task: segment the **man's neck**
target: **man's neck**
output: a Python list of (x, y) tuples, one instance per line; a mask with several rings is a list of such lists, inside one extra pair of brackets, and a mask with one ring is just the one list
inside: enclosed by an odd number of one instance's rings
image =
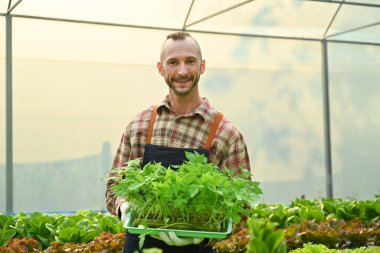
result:
[(203, 101), (203, 100), (199, 95), (195, 97), (178, 96), (174, 96), (171, 94), (169, 94), (169, 103), (171, 107), (176, 113), (178, 115), (185, 115), (190, 113), (200, 106)]

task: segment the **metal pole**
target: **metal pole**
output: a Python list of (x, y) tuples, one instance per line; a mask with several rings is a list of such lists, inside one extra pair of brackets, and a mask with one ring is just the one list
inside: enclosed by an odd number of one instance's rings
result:
[[(185, 28), (179, 29), (164, 27), (160, 27), (146, 26), (126, 24), (118, 23), (100, 22), (81, 20), (67, 19), (47, 17), (40, 16), (24, 15), (15, 14), (11, 17), (18, 18), (44, 20), (61, 22), (65, 22), (81, 24), (95, 25), (99, 25), (117, 27), (131, 28), (144, 29), (156, 30), (169, 31), (180, 31)], [(209, 34), (231, 36), (235, 36), (253, 38), (261, 38), (278, 39), (293, 40), (314, 41), (321, 42), (323, 38), (304, 37), (294, 36), (267, 35), (263, 34), (251, 34), (237, 33), (206, 30), (186, 29), (186, 31), (192, 33), (196, 33)], [(328, 39), (329, 42), (340, 43), (345, 43), (363, 45), (367, 45), (380, 46), (380, 43), (372, 42), (366, 42), (332, 39)], [(0, 17), (4, 15), (0, 13)], [(371, 24), (372, 27), (375, 24)]]
[(329, 93), (329, 84), (328, 61), (327, 40), (322, 40), (322, 63), (323, 85), (323, 95), (324, 117), (324, 126), (325, 148), (325, 155), (326, 177), (326, 192), (327, 198), (333, 198), (333, 186), (332, 169), (331, 146), (330, 122), (330, 116)]
[(6, 213), (13, 213), (13, 125), (12, 108), (13, 110), (12, 93), (12, 19), (9, 13), (6, 17), (6, 190)]

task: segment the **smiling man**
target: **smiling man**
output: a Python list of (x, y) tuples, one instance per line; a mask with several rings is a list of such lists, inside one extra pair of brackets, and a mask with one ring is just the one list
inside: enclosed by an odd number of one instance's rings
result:
[[(113, 162), (113, 167), (123, 167), (127, 161), (142, 158), (142, 167), (149, 163), (159, 162), (165, 167), (182, 164), (186, 159), (185, 152), (197, 152), (206, 156), (208, 160), (220, 168), (227, 167), (234, 170), (236, 174), (240, 173), (240, 166), (250, 170), (250, 164), (246, 144), (240, 131), (218, 111), (210, 105), (208, 99), (200, 96), (198, 85), (201, 76), (205, 71), (205, 61), (202, 57), (200, 46), (192, 36), (185, 32), (176, 32), (168, 35), (162, 46), (160, 60), (157, 64), (158, 71), (163, 77), (169, 88), (169, 93), (161, 103), (149, 107), (136, 116), (128, 125), (122, 136), (120, 144)], [(166, 253), (176, 252), (187, 253), (211, 253), (213, 250), (207, 239), (195, 238), (178, 238), (175, 233), (161, 233), (156, 237), (146, 236), (143, 249), (155, 247), (161, 249)], [(131, 209), (134, 203), (129, 203), (127, 198), (115, 197), (112, 188), (115, 182), (111, 180), (107, 181), (106, 199), (107, 207), (111, 214), (118, 215), (124, 223), (127, 214)], [(138, 244), (139, 240), (138, 235), (127, 232), (124, 253), (132, 253), (139, 250)]]
[(157, 63), (157, 67), (160, 73), (164, 78), (169, 87), (169, 98), (178, 98), (182, 97), (197, 98), (194, 102), (199, 103), (200, 99), (198, 88), (198, 84), (201, 74), (203, 74), (205, 69), (205, 62), (202, 58), (200, 48), (197, 42), (189, 36), (183, 37), (182, 33), (174, 34), (171, 38), (164, 42), (161, 52), (161, 61)]

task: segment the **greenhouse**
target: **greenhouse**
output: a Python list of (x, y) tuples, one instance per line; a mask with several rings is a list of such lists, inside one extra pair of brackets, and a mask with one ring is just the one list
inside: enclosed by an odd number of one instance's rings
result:
[[(71, 0), (0, 0), (0, 122), (0, 215), (37, 214), (82, 215), (98, 221), (105, 217), (115, 224), (103, 229), (114, 234), (125, 230), (115, 216), (108, 216), (105, 199), (106, 179), (123, 133), (128, 123), (142, 110), (163, 100), (168, 93), (168, 88), (157, 69), (162, 44), (168, 34), (177, 31), (187, 31), (198, 41), (207, 67), (199, 82), (200, 94), (237, 126), (243, 135), (248, 149), (253, 180), (260, 183), (262, 194), (252, 215), (258, 218), (270, 217), (284, 228), (287, 218), (296, 227), (294, 216), (315, 222), (332, 222), (325, 217), (358, 218), (370, 223), (361, 228), (368, 232), (366, 243), (358, 243), (353, 246), (380, 246), (380, 214), (380, 0), (141, 0), (137, 1)], [(245, 233), (252, 235), (253, 226), (275, 229), (270, 223), (247, 223)], [(285, 230), (288, 250), (303, 247)], [(328, 248), (338, 245), (349, 248), (354, 245), (346, 242), (324, 243)], [(219, 243), (219, 252), (231, 252), (231, 245)], [(0, 218), (0, 235), (5, 236), (5, 218)], [(245, 242), (241, 252), (257, 252)], [(48, 248), (50, 240), (38, 240), (41, 248)], [(344, 208), (345, 214), (332, 212)], [(7, 243), (0, 238), (0, 247)], [(305, 243), (315, 240), (303, 238)], [(306, 219), (302, 210), (311, 217)]]

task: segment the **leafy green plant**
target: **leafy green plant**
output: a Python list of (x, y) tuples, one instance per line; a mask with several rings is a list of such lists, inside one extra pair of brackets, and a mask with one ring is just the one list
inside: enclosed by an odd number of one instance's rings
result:
[(300, 219), (310, 220), (314, 220), (318, 222), (321, 221), (325, 220), (325, 215), (323, 202), (317, 200), (297, 199), (291, 203), (289, 209), (290, 210), (296, 210), (296, 212)]
[(275, 225), (267, 219), (252, 219), (248, 219), (249, 235), (249, 240), (247, 246), (247, 253), (286, 253), (286, 244), (284, 240), (284, 232), (280, 229), (276, 229)]
[(29, 215), (22, 213), (18, 213), (15, 218), (16, 218), (16, 222), (14, 228), (17, 233), (17, 237), (22, 238), (34, 238), (40, 242), (43, 247), (47, 247), (53, 240), (54, 242), (54, 237), (49, 230), (47, 226), (54, 226), (56, 219), (49, 215), (38, 212), (35, 212)]
[(342, 252), (347, 253), (380, 253), (380, 248), (371, 247), (365, 248), (347, 249), (343, 251), (342, 250), (334, 249), (330, 249), (325, 246), (326, 245), (317, 244), (308, 243), (304, 244), (303, 248), (299, 248), (294, 250), (292, 250), (288, 253), (338, 253)]
[(299, 213), (300, 207), (294, 207), (290, 208), (290, 207), (283, 204), (271, 204), (261, 203), (256, 205), (252, 208), (250, 212), (251, 212), (250, 217), (260, 219), (264, 218), (268, 218), (272, 222), (276, 223), (279, 227), (283, 228), (289, 224), (299, 223), (300, 219)]
[(246, 247), (248, 243), (249, 239), (249, 229), (245, 227), (241, 229), (234, 233), (226, 239), (217, 241), (213, 246), (215, 253), (242, 253), (247, 251)]
[(141, 224), (147, 227), (173, 227), (181, 229), (186, 229), (190, 228), (198, 230), (219, 231), (220, 227), (227, 224), (230, 218), (235, 222), (239, 222), (242, 216), (246, 215), (248, 211), (247, 207), (253, 205), (262, 193), (258, 182), (250, 181), (251, 173), (247, 170), (241, 167), (242, 175), (233, 175), (232, 171), (227, 168), (221, 169), (211, 163), (209, 163), (203, 154), (186, 152), (187, 161), (179, 166), (165, 168), (160, 163), (148, 164), (141, 169), (138, 160), (130, 161), (126, 167), (113, 169), (112, 174), (119, 176), (111, 178), (118, 181), (114, 188), (116, 196), (127, 196), (128, 200), (134, 204), (136, 216), (135, 225)]
[[(374, 221), (366, 221), (356, 218), (346, 221), (341, 219), (339, 220), (329, 217), (327, 220), (320, 222), (313, 220), (303, 220), (283, 228), (284, 234), (284, 239), (286, 242), (288, 250), (293, 250), (297, 248), (301, 248), (305, 243), (311, 242), (311, 243), (324, 245), (328, 248), (342, 249), (363, 247), (380, 246), (380, 220)], [(243, 228), (229, 237), (215, 244), (215, 249), (216, 253), (231, 253), (246, 252), (246, 247), (248, 239), (250, 235), (249, 229)]]
[(301, 248), (304, 243), (311, 242), (315, 244), (322, 244), (329, 248), (341, 248), (364, 247), (380, 245), (380, 220), (373, 222), (366, 222), (356, 218), (348, 221), (333, 219), (329, 219), (322, 222), (316, 222), (312, 220), (303, 220), (298, 224), (294, 224), (284, 229), (287, 243), (289, 249)]
[(87, 243), (72, 243), (74, 242), (64, 243), (56, 241), (52, 242), (50, 246), (43, 252), (47, 253), (70, 252), (100, 252), (117, 253), (122, 252), (124, 245), (125, 233), (121, 233), (113, 234), (109, 232), (103, 232), (98, 236), (94, 238), (91, 242)]
[(9, 240), (8, 240), (6, 244), (6, 246), (0, 246), (0, 252), (13, 253), (33, 252), (40, 252), (41, 246), (40, 248), (40, 244), (36, 239), (32, 238), (20, 238), (22, 239), (17, 238), (13, 238)]
[(325, 211), (329, 213), (331, 217), (339, 219), (349, 220), (355, 217), (367, 221), (377, 221), (380, 217), (380, 196), (376, 195), (374, 200), (355, 200), (357, 199), (352, 200), (332, 199), (323, 199), (322, 201)]
[(252, 207), (250, 216), (257, 218), (268, 218), (273, 222), (278, 223), (281, 228), (299, 223), (302, 220), (313, 220), (318, 222), (330, 219), (337, 219), (350, 220), (353, 218), (358, 218), (364, 221), (374, 222), (380, 218), (380, 196), (375, 196), (375, 199), (369, 200), (353, 200), (331, 199), (325, 198), (318, 200), (296, 199), (289, 204), (291, 205), (277, 204), (271, 204), (261, 203)]
[(64, 243), (70, 242), (75, 243), (88, 243), (103, 232), (110, 232), (113, 234), (120, 232), (125, 232), (122, 224), (117, 217), (109, 215), (105, 215), (91, 211), (86, 211), (80, 210), (76, 214), (71, 216), (67, 216), (63, 219), (54, 227), (50, 227), (50, 231), (54, 234), (56, 241)]
[(115, 216), (108, 214), (104, 214), (87, 210), (81, 210), (72, 215), (67, 216), (60, 214), (53, 214), (51, 215), (38, 212), (34, 212), (30, 214), (19, 213), (13, 216), (10, 215), (0, 214), (0, 246), (5, 246), (11, 239), (24, 238), (33, 238), (38, 241), (41, 248), (47, 248), (51, 243), (55, 241), (63, 243), (87, 243), (91, 241), (97, 236), (104, 232), (108, 232), (115, 234), (122, 232), (123, 234), (125, 231), (122, 222)]
[(164, 252), (160, 249), (156, 248), (152, 248), (148, 249), (143, 249), (142, 252), (145, 253), (160, 253)]
[(0, 215), (0, 246), (5, 246), (7, 241), (14, 237), (16, 234), (16, 230), (12, 229), (11, 226), (12, 224), (13, 226), (13, 217), (9, 215)]
[(108, 216), (103, 216), (97, 217), (97, 218), (99, 222), (99, 227), (101, 232), (110, 232), (113, 234), (115, 234), (121, 232), (125, 232), (125, 227), (124, 229), (123, 225), (118, 218), (118, 217), (111, 215), (106, 215)]

